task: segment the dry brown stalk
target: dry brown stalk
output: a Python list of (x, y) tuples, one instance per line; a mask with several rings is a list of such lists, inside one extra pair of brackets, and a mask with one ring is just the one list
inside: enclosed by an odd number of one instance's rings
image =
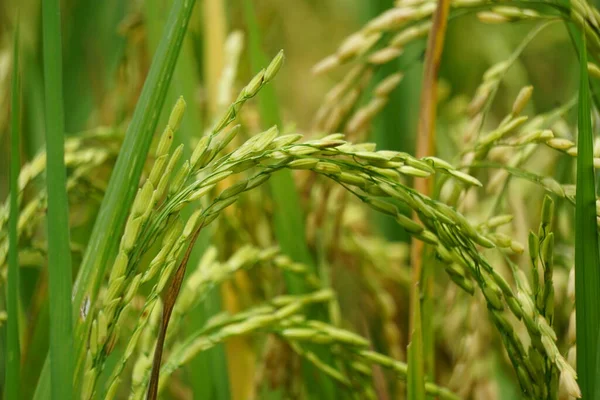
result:
[[(435, 136), (435, 121), (437, 97), (437, 77), (443, 49), (449, 9), (450, 0), (439, 0), (434, 16), (432, 29), (428, 41), (424, 65), (424, 75), (421, 98), (416, 155), (419, 158), (434, 154)], [(418, 306), (419, 300), (419, 287), (422, 270), (422, 264), (423, 242), (414, 240), (411, 247), (412, 281), (410, 300), (413, 308)], [(429, 197), (432, 187), (432, 180), (424, 178), (415, 178), (415, 189)], [(416, 313), (412, 312), (410, 320), (409, 333), (411, 337), (415, 324), (414, 317)], [(419, 219), (415, 212), (414, 219)]]
[(183, 258), (175, 273), (171, 283), (168, 288), (164, 301), (162, 320), (154, 354), (151, 377), (147, 394), (147, 400), (157, 400), (159, 376), (163, 350), (165, 340), (170, 318), (176, 301), (180, 291), (185, 274), (187, 265), (194, 245), (203, 226), (201, 223), (196, 229), (192, 236)]

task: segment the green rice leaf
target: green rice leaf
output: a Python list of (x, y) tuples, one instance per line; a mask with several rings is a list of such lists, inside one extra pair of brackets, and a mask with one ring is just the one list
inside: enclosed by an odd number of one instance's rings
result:
[(600, 274), (598, 242), (595, 203), (595, 181), (593, 165), (593, 135), (591, 121), (591, 114), (590, 95), (587, 64), (587, 52), (585, 44), (585, 35), (579, 43), (580, 65), (580, 79), (578, 121), (578, 140), (576, 210), (575, 277), (575, 290), (577, 309), (576, 317), (577, 337), (577, 368), (583, 399), (593, 399), (594, 389), (598, 384), (596, 379), (597, 371), (598, 338), (600, 325)]
[(68, 202), (66, 184), (66, 170), (64, 162), (64, 118), (62, 84), (62, 57), (60, 3), (58, 0), (50, 0), (42, 3), (44, 69), (45, 92), (45, 120), (46, 130), (47, 174), (46, 180), (48, 199), (47, 225), (48, 237), (48, 260), (50, 321), (51, 399), (71, 400), (73, 393), (73, 326), (71, 296), (72, 273), (70, 243)]
[[(199, 78), (195, 67), (196, 63), (193, 50), (193, 42), (190, 34), (183, 39), (181, 55), (176, 64), (172, 82), (166, 96), (166, 104), (174, 104), (180, 96), (183, 96), (190, 109), (195, 111), (188, 113), (182, 121), (178, 132), (181, 142), (185, 144), (184, 150), (184, 158), (190, 158), (191, 139), (202, 134), (203, 130), (201, 108), (196, 100), (196, 92), (199, 86)], [(167, 16), (163, 12), (171, 1), (163, 0), (147, 0), (144, 5), (143, 9), (148, 32), (148, 50), (152, 52), (156, 51), (165, 25)], [(160, 125), (165, 125), (170, 111), (168, 108), (161, 111)]]
[(411, 311), (415, 313), (414, 318), (414, 329), (411, 336), (412, 338), (411, 342), (408, 346), (408, 366), (407, 389), (407, 400), (425, 400), (425, 382), (423, 342), (422, 323), (420, 308), (420, 301), (416, 301)]

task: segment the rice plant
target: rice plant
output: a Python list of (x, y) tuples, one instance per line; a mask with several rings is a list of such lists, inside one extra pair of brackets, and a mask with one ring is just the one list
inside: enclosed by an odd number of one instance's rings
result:
[(1, 160), (2, 202), (0, 209), (0, 385), (3, 399), (422, 399), (600, 399), (599, 249), (600, 201), (597, 197), (595, 169), (600, 168), (600, 142), (595, 138), (600, 74), (600, 11), (585, 1), (538, 2), (462, 0), (401, 0), (365, 5), (360, 2), (325, 2), (150, 0), (146, 2), (44, 2), (40, 14), (28, 4), (8, 2), (0, 16), (0, 102), (8, 112), (0, 113)]

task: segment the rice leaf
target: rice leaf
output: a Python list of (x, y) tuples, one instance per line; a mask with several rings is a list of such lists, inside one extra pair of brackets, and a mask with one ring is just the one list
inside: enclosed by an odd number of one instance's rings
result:
[(7, 308), (8, 318), (7, 322), (5, 399), (19, 399), (20, 395), (21, 370), (20, 366), (21, 360), (19, 330), (19, 295), (20, 275), (18, 257), (18, 240), (17, 227), (19, 215), (18, 198), (19, 191), (18, 184), (18, 178), (20, 167), (20, 145), (21, 123), (20, 91), (21, 87), (20, 79), (19, 50), (19, 23), (17, 22), (14, 35), (11, 98), (10, 179), (9, 187), (10, 191), (9, 240), (7, 301)]
[[(96, 298), (109, 261), (114, 256), (128, 212), (136, 192), (139, 180), (165, 98), (192, 11), (196, 0), (175, 0), (159, 46), (154, 58), (126, 135), (107, 188), (75, 283), (73, 295), (73, 306), (75, 314), (81, 317), (77, 319), (76, 336), (77, 361), (81, 360), (83, 340), (91, 322), (90, 316), (80, 312), (88, 302), (93, 304)], [(49, 384), (49, 365), (46, 361), (36, 390), (35, 399), (47, 398)]]
[(48, 239), (48, 258), (50, 323), (51, 399), (71, 400), (73, 393), (73, 324), (71, 298), (72, 273), (70, 243), (68, 202), (66, 184), (66, 170), (64, 162), (64, 118), (62, 84), (62, 57), (60, 3), (58, 0), (49, 0), (42, 3), (44, 72), (45, 90), (45, 122), (46, 128), (47, 176), (46, 180), (48, 200), (47, 225)]
[(577, 308), (576, 318), (577, 336), (577, 368), (583, 399), (593, 399), (594, 390), (596, 385), (597, 367), (598, 342), (600, 323), (600, 309), (598, 305), (600, 301), (600, 272), (598, 242), (595, 203), (595, 181), (593, 165), (593, 134), (591, 122), (591, 112), (590, 95), (587, 64), (587, 55), (585, 35), (581, 35), (582, 39), (579, 43), (580, 65), (580, 78), (578, 120), (578, 140), (576, 210), (575, 226), (576, 230), (575, 257), (575, 292)]
[[(196, 61), (193, 51), (192, 37), (188, 34), (183, 41), (181, 54), (176, 64), (172, 82), (165, 99), (167, 104), (174, 104), (180, 96), (184, 97), (188, 106), (194, 112), (187, 113), (181, 124), (178, 134), (182, 143), (186, 144), (183, 155), (185, 159), (190, 157), (191, 138), (202, 134), (202, 108), (197, 104), (196, 95), (199, 85), (199, 78), (195, 67)], [(152, 0), (145, 2), (143, 9), (148, 32), (148, 49), (151, 53), (156, 51), (165, 25), (167, 16), (163, 12), (170, 2), (163, 0)], [(167, 108), (162, 110), (160, 121), (161, 126), (166, 123), (170, 110)]]
[(28, 160), (33, 158), (37, 153), (43, 149), (44, 143), (44, 106), (43, 97), (44, 89), (42, 65), (37, 59), (36, 55), (23, 49), (21, 56), (23, 73), (27, 78), (23, 83), (23, 125), (22, 138), (24, 155)]
[[(86, 128), (94, 109), (99, 106), (99, 94), (105, 92), (111, 83), (109, 79), (114, 77), (115, 68), (123, 54), (126, 42), (124, 35), (119, 33), (119, 23), (125, 18), (127, 11), (127, 3), (117, 0), (105, 0), (107, 1), (77, 2), (70, 3), (66, 12), (68, 24), (63, 37), (64, 49), (63, 55), (64, 67), (64, 76), (70, 78), (64, 80), (64, 108), (69, 111), (65, 116), (65, 128), (67, 136), (72, 132), (78, 132)], [(93, 79), (94, 83), (94, 91), (88, 82)], [(99, 76), (94, 73), (97, 71), (103, 71)], [(94, 67), (93, 71), (90, 66)]]
[(593, 382), (595, 382), (596, 383), (594, 393), (594, 397), (592, 398), (596, 399), (600, 398), (600, 384), (596, 384), (600, 381), (600, 328), (598, 331), (597, 345), (596, 352), (596, 360), (595, 377)]
[(407, 400), (425, 400), (425, 385), (423, 341), (422, 326), (420, 307), (420, 302), (416, 301), (413, 306), (411, 312), (415, 313), (414, 318), (414, 324), (413, 331), (411, 335), (411, 341), (408, 347), (408, 366), (407, 389)]

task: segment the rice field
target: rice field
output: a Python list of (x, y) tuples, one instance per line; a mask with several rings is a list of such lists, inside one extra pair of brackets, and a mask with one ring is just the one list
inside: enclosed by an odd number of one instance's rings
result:
[(282, 399), (533, 400), (600, 399), (600, 258), (597, 233), (600, 213), (595, 171), (599, 168), (600, 14), (595, 4), (580, 0), (413, 0), (343, 1), (223, 0), (65, 1), (20, 2), (8, 0), (0, 4), (0, 372), (0, 399), (155, 399), (276, 400)]

